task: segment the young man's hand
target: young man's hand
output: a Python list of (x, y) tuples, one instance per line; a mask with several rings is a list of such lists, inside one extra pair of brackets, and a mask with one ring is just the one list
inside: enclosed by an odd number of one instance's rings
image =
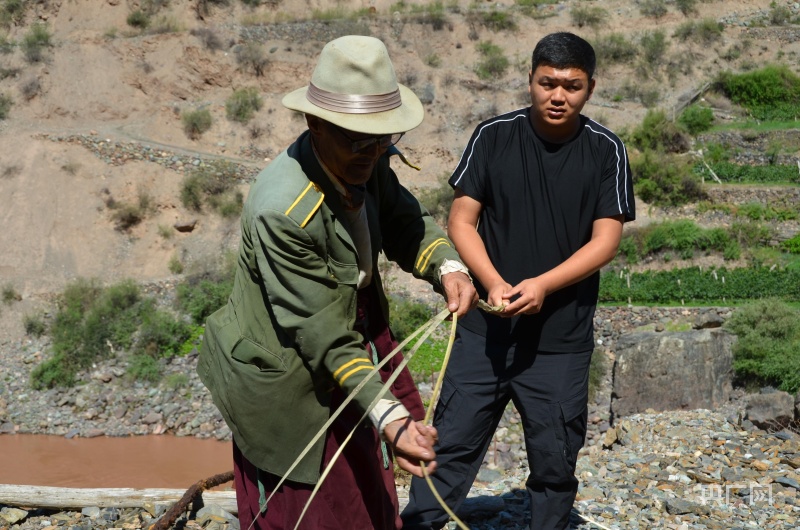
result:
[(384, 429), (384, 435), (394, 452), (397, 463), (401, 468), (419, 477), (423, 476), (420, 461), (426, 462), (429, 472), (435, 471), (436, 466), (433, 446), (437, 439), (437, 432), (434, 427), (426, 426), (421, 422), (415, 422), (409, 417), (390, 422)]
[(514, 316), (522, 314), (536, 314), (540, 311), (547, 295), (547, 290), (543, 282), (537, 278), (531, 278), (521, 282), (507, 292), (503, 295), (504, 301), (507, 305), (504, 312), (508, 316)]
[(466, 313), (477, 305), (478, 295), (468, 275), (462, 272), (453, 272), (442, 275), (441, 280), (448, 306), (448, 310), (452, 313), (457, 313), (457, 317), (463, 317)]

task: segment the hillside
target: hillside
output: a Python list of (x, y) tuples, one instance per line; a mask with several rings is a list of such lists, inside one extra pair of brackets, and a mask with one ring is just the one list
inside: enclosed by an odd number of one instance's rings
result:
[[(304, 128), (304, 121), (279, 105), (282, 94), (307, 82), (317, 54), (327, 40), (348, 32), (369, 33), (386, 41), (402, 83), (413, 87), (426, 103), (426, 121), (401, 141), (405, 154), (424, 168), (420, 173), (400, 167), (401, 180), (413, 189), (432, 185), (455, 164), (474, 124), (489, 115), (525, 105), (528, 56), (538, 37), (554, 30), (572, 30), (594, 41), (617, 32), (632, 42), (661, 29), (668, 40), (662, 66), (647, 65), (641, 55), (624, 64), (599, 66), (597, 90), (585, 113), (615, 129), (639, 123), (647, 110), (637, 98), (670, 111), (721, 70), (765, 63), (781, 56), (796, 62), (797, 37), (791, 27), (746, 27), (768, 20), (769, 1), (696, 3), (697, 13), (686, 17), (670, 4), (661, 18), (642, 16), (643, 7), (629, 0), (597, 3), (610, 16), (579, 28), (574, 22), (578, 0), (542, 5), (527, 17), (515, 2), (480, 3), (450, 2), (437, 15), (418, 2), (271, 1), (254, 8), (235, 1), (120, 2), (116, 0), (83, 0), (71, 2), (22, 3), (28, 8), (8, 25), (0, 91), (13, 100), (7, 119), (0, 121), (2, 223), (0, 277), (20, 294), (23, 301), (1, 312), (0, 343), (20, 334), (19, 315), (37, 310), (68, 281), (77, 277), (96, 277), (106, 282), (127, 278), (145, 282), (174, 279), (168, 263), (179, 259), (185, 271), (204, 271), (236, 244), (236, 220), (188, 210), (181, 204), (179, 189), (185, 172), (175, 156), (189, 164), (221, 157), (241, 164), (253, 173), (262, 167)], [(263, 107), (246, 126), (225, 118), (225, 102), (235, 89), (255, 86), (263, 97)], [(670, 37), (686, 20), (710, 17), (726, 23), (720, 39), (708, 47)], [(500, 46), (510, 63), (505, 74), (481, 81), (474, 70), (479, 58), (475, 43), (487, 41)], [(143, 193), (153, 206), (143, 221), (126, 231), (116, 230), (109, 204), (135, 203)], [(211, 129), (193, 141), (183, 130), (181, 112), (206, 107), (214, 120)], [(27, 61), (22, 43), (36, 23), (45, 24), (52, 37), (39, 62)], [(132, 11), (153, 10), (149, 29), (142, 31), (125, 23)], [(260, 47), (263, 75), (258, 76), (241, 51), (254, 43)], [(488, 24), (484, 14), (494, 12), (506, 13), (517, 29), (500, 29), (509, 22)], [(197, 218), (193, 232), (178, 233), (168, 227)], [(724, 60), (732, 49), (742, 50), (736, 60)]]

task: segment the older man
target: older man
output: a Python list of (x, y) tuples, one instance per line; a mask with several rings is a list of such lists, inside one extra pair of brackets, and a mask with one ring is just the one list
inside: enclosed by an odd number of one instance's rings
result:
[[(241, 528), (293, 528), (324, 466), (381, 391), (381, 381), (370, 378), (350, 404), (294, 470), (289, 467), (342, 401), (360, 384), (376, 362), (396, 346), (388, 326), (388, 308), (376, 264), (379, 252), (445, 293), (449, 310), (463, 316), (477, 301), (477, 295), (451, 243), (416, 199), (400, 184), (389, 163), (390, 155), (399, 153), (394, 145), (423, 119), (423, 106), (411, 91), (398, 83), (385, 46), (374, 37), (344, 36), (325, 45), (309, 85), (284, 96), (284, 106), (305, 113), (308, 129), (257, 177), (242, 212), (242, 236), (234, 287), (227, 305), (209, 317), (198, 370), (233, 433), (236, 488)], [(423, 415), (421, 400), (406, 370), (370, 413), (371, 425), (358, 428), (303, 518), (303, 529), (392, 529), (401, 527), (390, 456), (393, 451), (400, 466), (419, 476), (421, 461), (433, 462), (436, 431), (417, 422)], [(289, 476), (265, 507), (265, 502), (285, 474)]]

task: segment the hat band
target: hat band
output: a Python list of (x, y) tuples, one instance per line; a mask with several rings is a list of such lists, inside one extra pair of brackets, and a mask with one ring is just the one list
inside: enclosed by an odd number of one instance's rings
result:
[(321, 108), (335, 112), (354, 114), (363, 114), (383, 112), (397, 108), (402, 104), (399, 88), (387, 94), (369, 95), (353, 95), (330, 92), (319, 88), (310, 83), (305, 97), (315, 105)]

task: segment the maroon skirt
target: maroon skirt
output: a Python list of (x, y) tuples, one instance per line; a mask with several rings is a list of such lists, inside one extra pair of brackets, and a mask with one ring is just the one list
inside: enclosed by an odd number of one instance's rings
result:
[[(368, 419), (357, 430), (339, 457), (311, 503), (299, 528), (305, 530), (396, 530), (401, 528), (394, 477), (394, 467), (390, 450), (382, 445), (375, 429)], [(281, 477), (257, 469), (243, 456), (234, 439), (233, 443), (235, 484), (241, 529), (278, 530), (292, 530), (315, 486), (286, 480), (271, 499), (264, 513), (259, 513), (259, 478), (268, 499)], [(368, 353), (382, 359), (397, 346), (383, 317), (376, 290), (372, 285), (358, 292), (358, 324), (356, 329), (364, 335)], [(326, 434), (325, 449), (321, 470), (325, 468), (363, 413), (352, 402), (330, 427)], [(416, 387), (408, 370), (404, 369), (391, 387), (392, 394), (405, 405), (415, 420), (423, 419), (424, 409)], [(385, 382), (402, 360), (402, 355), (398, 354), (380, 370), (381, 379)], [(341, 404), (345, 397), (338, 388), (332, 392), (331, 413)]]

